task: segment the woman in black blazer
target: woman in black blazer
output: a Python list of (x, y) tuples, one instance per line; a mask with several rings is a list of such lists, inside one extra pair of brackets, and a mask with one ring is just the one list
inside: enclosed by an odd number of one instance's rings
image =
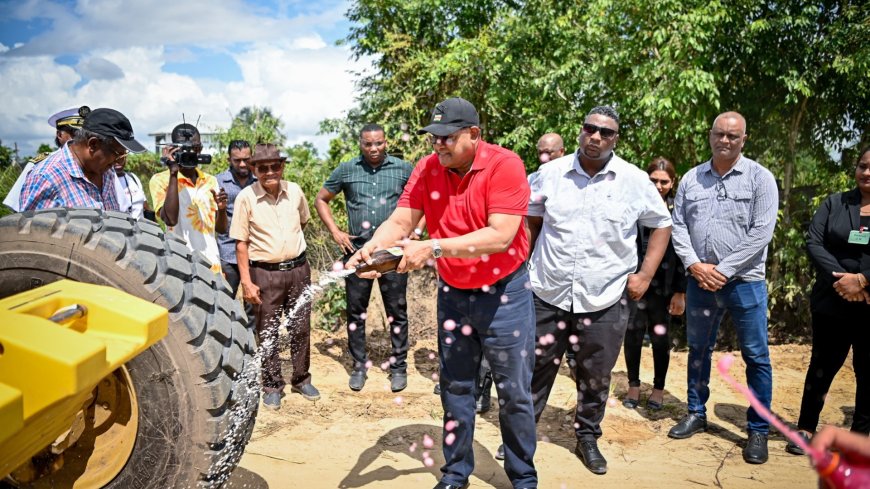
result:
[[(805, 437), (815, 432), (826, 395), (835, 375), (843, 365), (851, 347), (853, 351), (853, 363), (856, 380), (856, 394), (855, 409), (851, 431), (870, 434), (870, 285), (870, 185), (870, 146), (860, 153), (855, 172), (856, 189), (831, 195), (816, 212), (809, 229), (807, 245), (809, 253), (817, 269), (816, 281), (811, 293), (812, 328), (813, 332), (812, 355), (805, 382), (798, 427)], [(803, 454), (799, 447), (790, 442), (787, 447), (788, 453)]]
[[(629, 389), (622, 404), (629, 409), (635, 409), (639, 403), (641, 381), (639, 376), (644, 335), (648, 334), (652, 344), (654, 368), (653, 389), (647, 401), (647, 409), (658, 410), (662, 408), (666, 376), (668, 370), (671, 346), (668, 329), (671, 322), (669, 317), (682, 315), (685, 309), (686, 275), (682, 264), (675, 251), (671, 240), (660, 265), (647, 291), (640, 301), (631, 303), (629, 321), (624, 340), (624, 353), (629, 383)], [(656, 157), (647, 168), (647, 173), (666, 203), (669, 211), (673, 212), (673, 192), (677, 180), (675, 167), (670, 161), (662, 157)], [(638, 234), (638, 264), (642, 263), (649, 239), (650, 229), (640, 226)]]

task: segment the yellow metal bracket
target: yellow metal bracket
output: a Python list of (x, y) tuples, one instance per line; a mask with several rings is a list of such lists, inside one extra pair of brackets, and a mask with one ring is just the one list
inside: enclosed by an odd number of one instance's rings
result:
[(100, 381), (128, 361), (164, 337), (168, 331), (168, 313), (166, 309), (113, 288), (63, 280), (0, 300), (0, 477), (6, 475), (68, 430), (74, 417)]

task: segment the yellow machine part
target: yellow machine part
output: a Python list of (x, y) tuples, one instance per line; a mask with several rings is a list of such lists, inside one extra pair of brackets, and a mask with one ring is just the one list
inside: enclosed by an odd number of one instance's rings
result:
[[(101, 380), (164, 337), (168, 331), (168, 313), (166, 309), (113, 288), (63, 280), (0, 300), (0, 477), (7, 474), (54, 441), (69, 429), (75, 417)], [(76, 305), (83, 306), (88, 310), (83, 317), (71, 319), (59, 324), (47, 319), (62, 310)]]

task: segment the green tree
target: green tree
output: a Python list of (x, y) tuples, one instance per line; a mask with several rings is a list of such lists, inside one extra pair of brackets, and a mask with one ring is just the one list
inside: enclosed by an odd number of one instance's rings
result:
[(217, 173), (228, 169), (228, 162), (226, 150), (232, 140), (247, 140), (252, 147), (259, 143), (273, 143), (279, 146), (283, 146), (287, 137), (282, 133), (283, 123), (279, 117), (275, 116), (270, 108), (264, 107), (245, 107), (231, 120), (229, 129), (214, 128), (218, 143), (217, 152), (213, 155), (212, 172)]
[[(750, 137), (745, 152), (771, 169), (781, 182), (783, 206), (770, 264), (774, 328), (788, 328), (789, 321), (808, 326), (805, 304), (811, 280), (802, 240), (815, 195), (840, 190), (850, 182), (841, 178), (845, 166), (830, 154), (848, 153), (870, 136), (870, 3), (854, 1), (649, 0), (593, 0), (581, 3), (552, 0), (505, 1), (361, 0), (351, 6), (346, 16), (355, 24), (345, 41), (357, 57), (371, 58), (375, 69), (359, 78), (360, 106), (345, 118), (350, 128), (370, 119), (413, 128), (424, 126), (435, 103), (449, 96), (461, 96), (473, 102), (479, 110), (485, 138), (516, 150), (527, 163), (536, 161), (533, 147), (540, 133), (556, 130), (569, 142), (576, 137), (584, 114), (594, 105), (613, 104), (621, 114), (619, 154), (641, 166), (658, 154), (676, 161), (681, 172), (710, 157), (707, 133), (716, 113), (735, 109), (746, 115)], [(431, 150), (415, 135), (397, 143), (408, 156), (418, 157)]]
[(0, 167), (8, 167), (13, 163), (15, 155), (15, 151), (13, 149), (2, 144), (2, 141), (0, 141)]

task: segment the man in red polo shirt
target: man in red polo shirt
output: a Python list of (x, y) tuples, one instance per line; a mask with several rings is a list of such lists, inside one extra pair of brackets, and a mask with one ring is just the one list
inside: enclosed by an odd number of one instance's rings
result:
[[(348, 268), (369, 260), (374, 251), (400, 245), (405, 254), (396, 271), (401, 273), (420, 268), (434, 258), (439, 276), (438, 307), (441, 399), (444, 411), (443, 451), (446, 462), (441, 469), (443, 476), (436, 489), (464, 488), (474, 468), (473, 439), (475, 416), (475, 391), (479, 366), (484, 356), (490, 364), (500, 403), (499, 418), (505, 449), (505, 469), (515, 488), (537, 488), (537, 476), (532, 459), (537, 445), (530, 385), (534, 361), (534, 315), (525, 262), (530, 246), (523, 224), (530, 194), (523, 163), (515, 153), (482, 140), (477, 111), (472, 104), (462, 98), (451, 98), (435, 106), (430, 124), (417, 133), (428, 133), (434, 152), (418, 162), (392, 215), (347, 263)], [(432, 240), (404, 241), (424, 215)], [(370, 271), (364, 278), (375, 278), (378, 274)]]

